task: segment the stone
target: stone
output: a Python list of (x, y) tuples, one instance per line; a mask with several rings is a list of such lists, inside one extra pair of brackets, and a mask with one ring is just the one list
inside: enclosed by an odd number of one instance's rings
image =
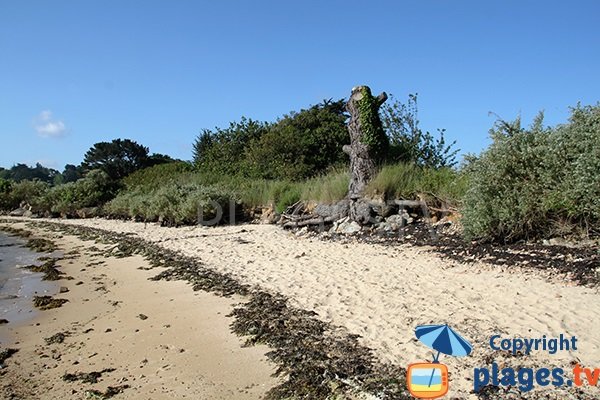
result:
[(362, 229), (361, 225), (355, 221), (350, 221), (348, 217), (347, 217), (339, 221), (334, 222), (334, 226), (332, 228), (330, 232), (332, 232), (349, 235), (357, 233), (361, 231)]
[(22, 208), (17, 208), (9, 213), (10, 216), (19, 217), (23, 217), (27, 210)]
[(59, 293), (65, 293), (69, 292), (69, 289), (67, 287), (61, 286), (59, 290)]

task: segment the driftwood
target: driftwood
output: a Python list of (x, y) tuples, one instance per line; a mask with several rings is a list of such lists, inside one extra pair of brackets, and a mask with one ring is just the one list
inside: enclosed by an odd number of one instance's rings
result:
[(292, 228), (308, 226), (317, 226), (322, 225), (326, 223), (331, 223), (335, 221), (335, 218), (331, 217), (312, 217), (312, 216), (305, 219), (302, 219), (290, 221), (283, 224), (283, 228)]

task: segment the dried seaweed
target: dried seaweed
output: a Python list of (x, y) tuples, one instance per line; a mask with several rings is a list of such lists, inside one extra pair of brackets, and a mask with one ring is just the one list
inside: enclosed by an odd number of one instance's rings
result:
[(100, 371), (94, 371), (86, 373), (81, 372), (73, 373), (66, 373), (62, 376), (62, 380), (71, 382), (80, 381), (86, 383), (94, 384), (98, 382), (98, 381), (104, 373), (110, 373), (116, 370), (113, 368), (106, 368)]
[(19, 351), (18, 349), (12, 348), (8, 348), (0, 350), (0, 368), (4, 367), (4, 362), (13, 355)]
[(47, 310), (60, 307), (69, 300), (65, 299), (59, 298), (54, 298), (51, 296), (34, 296), (33, 301), (34, 306), (42, 310)]
[(90, 398), (102, 400), (109, 399), (116, 395), (122, 393), (126, 389), (131, 388), (126, 383), (125, 385), (115, 386), (117, 387), (108, 386), (107, 391), (103, 392), (94, 389), (85, 391), (86, 397)]
[(69, 336), (71, 334), (67, 331), (65, 332), (59, 332), (47, 338), (43, 338), (48, 345), (53, 344), (59, 344), (64, 342), (65, 338)]

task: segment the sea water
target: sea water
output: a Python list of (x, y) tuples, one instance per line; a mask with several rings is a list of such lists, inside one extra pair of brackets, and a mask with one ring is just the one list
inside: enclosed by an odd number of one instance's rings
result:
[(24, 322), (32, 318), (37, 314), (33, 306), (33, 296), (38, 295), (53, 294), (56, 290), (55, 283), (41, 280), (43, 274), (34, 272), (22, 267), (33, 264), (40, 264), (38, 259), (42, 254), (34, 252), (24, 246), (25, 240), (0, 232), (0, 319), (6, 319), (10, 323), (0, 325), (0, 341), (7, 341), (5, 333), (7, 327), (15, 324)]

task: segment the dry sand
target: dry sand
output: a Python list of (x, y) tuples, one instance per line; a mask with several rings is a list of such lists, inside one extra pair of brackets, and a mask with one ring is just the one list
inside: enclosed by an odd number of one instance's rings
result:
[[(257, 399), (278, 383), (272, 376), (275, 367), (264, 357), (268, 348), (261, 346), (243, 348), (243, 339), (236, 336), (229, 329), (230, 318), (226, 317), (240, 298), (227, 299), (203, 292), (195, 292), (183, 281), (148, 281), (163, 269), (141, 270), (149, 264), (139, 256), (118, 259), (101, 256), (90, 248), (103, 246), (68, 236), (60, 238), (55, 234), (44, 233), (43, 237), (52, 238), (66, 253), (76, 249), (82, 254), (69, 256), (59, 262), (60, 270), (75, 279), (59, 281), (59, 285), (68, 287), (68, 292), (55, 296), (70, 300), (60, 308), (39, 312), (37, 317), (21, 325), (3, 324), (0, 328), (16, 342), (12, 346), (21, 349), (8, 360), (1, 380), (0, 397), (13, 392), (27, 399), (87, 399), (86, 390), (95, 389), (103, 391), (109, 386), (130, 385), (114, 399)], [(64, 373), (101, 371), (106, 368), (115, 368), (113, 372), (103, 374), (98, 384), (62, 381)], [(61, 344), (46, 344), (44, 339), (64, 330), (70, 333)], [(3, 387), (12, 382), (11, 390)]]
[[(600, 367), (600, 319), (595, 317), (595, 304), (600, 298), (597, 290), (573, 285), (568, 282), (551, 282), (545, 277), (518, 269), (502, 271), (480, 262), (463, 264), (443, 259), (425, 248), (417, 248), (406, 245), (394, 247), (361, 243), (343, 244), (300, 237), (271, 225), (250, 225), (209, 228), (203, 227), (166, 228), (151, 224), (95, 219), (64, 221), (60, 223), (86, 226), (133, 234), (160, 245), (198, 258), (217, 271), (229, 273), (243, 281), (288, 296), (294, 305), (304, 309), (316, 311), (322, 320), (345, 327), (351, 332), (362, 336), (362, 343), (374, 349), (380, 359), (402, 365), (431, 358), (431, 352), (414, 338), (414, 327), (420, 324), (449, 323), (474, 344), (473, 354), (466, 358), (441, 357), (451, 372), (451, 394), (461, 398), (471, 397), (473, 367), (488, 366), (491, 360), (504, 364), (532, 366), (559, 366), (567, 369), (574, 360), (588, 367)], [(556, 353), (536, 352), (527, 357), (509, 358), (489, 349), (488, 342), (491, 335), (532, 338), (557, 336), (561, 334), (578, 337), (578, 351)], [(158, 312), (169, 303), (142, 307)], [(132, 291), (119, 296), (123, 300), (136, 293)], [(154, 299), (140, 298), (139, 302)], [(135, 335), (127, 338), (134, 341)]]

